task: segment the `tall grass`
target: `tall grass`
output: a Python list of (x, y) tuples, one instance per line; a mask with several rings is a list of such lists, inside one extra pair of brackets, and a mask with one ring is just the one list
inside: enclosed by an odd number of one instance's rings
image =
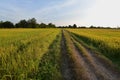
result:
[(120, 30), (116, 29), (67, 29), (71, 32), (77, 37), (85, 43), (86, 43), (90, 46), (95, 47), (99, 51), (109, 58), (110, 59), (115, 63), (119, 65), (120, 65), (120, 61), (119, 63), (120, 57)]
[(63, 80), (62, 77), (60, 67), (61, 63), (60, 65), (61, 61), (61, 58), (60, 49), (61, 51), (60, 47), (61, 49), (60, 45), (61, 35), (60, 33), (49, 47), (49, 50), (45, 53), (40, 61), (39, 66), (39, 70), (38, 68), (37, 74), (36, 74), (34, 79), (37, 78), (35, 79), (44, 80)]
[(38, 71), (39, 67), (40, 59), (41, 61), (42, 57), (49, 49), (50, 44), (55, 40), (57, 35), (60, 34), (60, 30), (58, 29), (9, 29), (1, 29), (0, 32), (0, 79), (4, 79), (21, 80), (28, 79), (30, 75), (28, 74), (30, 73), (34, 74)]

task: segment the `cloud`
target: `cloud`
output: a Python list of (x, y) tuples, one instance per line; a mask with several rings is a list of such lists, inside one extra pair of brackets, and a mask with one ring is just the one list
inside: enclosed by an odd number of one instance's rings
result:
[(120, 26), (119, 20), (120, 22), (120, 15), (119, 17), (120, 11), (119, 9), (120, 5), (119, 6), (120, 1), (118, 0), (51, 0), (35, 0), (37, 1), (31, 0), (19, 0), (21, 1), (15, 0), (11, 0), (10, 2), (7, 0), (2, 0), (0, 4), (0, 19), (3, 20), (9, 20), (15, 22), (16, 22), (22, 19), (28, 19), (34, 17), (39, 21), (37, 22), (42, 22), (40, 21), (47, 23), (52, 22), (58, 25), (67, 25), (71, 24), (71, 25), (75, 23), (78, 25), (83, 25), (88, 26), (92, 25), (99, 26)]
[[(26, 17), (24, 15), (25, 11), (21, 8), (15, 5), (14, 4), (14, 2), (12, 2), (13, 0), (11, 2), (7, 2), (5, 1), (4, 3), (4, 0), (1, 4), (0, 2), (0, 16), (1, 20), (9, 20), (15, 22), (16, 22), (22, 18), (20, 17)], [(13, 4), (12, 4), (12, 3), (13, 3)]]
[(120, 4), (119, 6), (120, 0), (94, 0), (95, 2), (93, 6), (86, 11), (87, 15), (86, 16), (83, 20), (80, 21), (84, 23), (83, 24), (88, 26), (92, 25), (99, 26), (110, 26), (115, 27), (119, 25), (120, 25), (120, 21), (119, 23), (120, 19), (120, 9), (119, 11)]
[[(78, 17), (80, 21), (80, 18), (82, 18), (84, 13), (84, 9), (88, 8), (87, 6), (91, 4), (92, 3), (88, 0), (83, 0), (85, 1), (81, 0), (66, 0), (65, 2), (61, 2), (61, 1), (57, 4), (51, 5), (46, 7), (42, 9), (40, 9), (35, 12), (34, 13), (34, 14), (37, 19), (38, 15), (40, 18), (38, 18), (39, 23), (41, 20), (42, 20), (46, 22), (53, 22), (57, 24), (58, 25), (66, 25), (66, 23), (72, 24), (73, 22), (77, 21)], [(82, 4), (86, 3), (85, 4), (85, 5)]]
[(65, 2), (58, 4), (51, 5), (46, 7), (42, 9), (37, 10), (35, 13), (37, 14), (41, 14), (45, 12), (49, 13), (55, 10), (57, 10), (65, 8), (73, 5), (79, 1), (77, 0), (66, 0)]
[(65, 1), (62, 0), (60, 1), (55, 2), (57, 3), (53, 3), (48, 6), (46, 6), (41, 9), (41, 7), (35, 11), (34, 12), (33, 14), (32, 12), (32, 16), (36, 18), (38, 21), (38, 22), (42, 22), (41, 21), (46, 23), (53, 22), (54, 24), (55, 21), (59, 21), (57, 20), (61, 18), (60, 17), (65, 15), (69, 13), (71, 10), (67, 8), (69, 8), (69, 7), (74, 5), (80, 0), (63, 0)]
[(85, 24), (81, 21), (86, 17), (87, 13), (86, 12), (88, 8), (89, 10), (89, 6), (90, 8), (93, 3), (93, 0), (89, 1), (91, 0), (86, 0), (82, 1), (84, 0), (80, 0), (78, 1), (74, 4), (74, 5), (69, 7), (69, 11), (67, 13), (67, 11), (62, 15), (60, 15), (60, 19), (59, 19), (55, 21), (54, 22), (58, 25), (63, 25), (63, 26), (76, 24), (79, 25), (83, 25)]

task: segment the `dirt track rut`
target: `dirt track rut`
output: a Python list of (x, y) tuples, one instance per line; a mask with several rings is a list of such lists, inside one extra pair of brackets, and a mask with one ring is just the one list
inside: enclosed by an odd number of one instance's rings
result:
[[(103, 64), (104, 60), (101, 61), (95, 54), (94, 52), (90, 50), (86, 47), (81, 44), (81, 43), (77, 41), (67, 32), (66, 33), (69, 34), (69, 38), (70, 38), (72, 43), (71, 44), (72, 54), (74, 55), (72, 55), (75, 59), (75, 63), (78, 64), (73, 67), (76, 72), (76, 76), (72, 75), (75, 73), (73, 73), (71, 67), (70, 69), (68, 65), (70, 65), (70, 60), (69, 62), (66, 55), (67, 51), (64, 49), (66, 49), (65, 46), (65, 40), (63, 36), (62, 38), (62, 46), (61, 44), (62, 48), (63, 52), (62, 51), (63, 55), (62, 54), (63, 58), (63, 61), (65, 65), (63, 65), (63, 75), (66, 77), (65, 80), (120, 80), (120, 73), (116, 72), (112, 69), (110, 69), (106, 67), (108, 65), (104, 63)], [(82, 53), (84, 52), (80, 50), (78, 45), (75, 45), (75, 43), (79, 44), (82, 49), (84, 49), (85, 53)], [(65, 33), (61, 34), (64, 35)], [(75, 77), (77, 78), (74, 78)]]
[(75, 79), (73, 69), (72, 71), (72, 66), (70, 64), (70, 60), (67, 54), (67, 52), (65, 42), (64, 34), (62, 33), (61, 47), (61, 51), (62, 55), (61, 60), (62, 58), (62, 62), (61, 69), (62, 67), (61, 71), (62, 69), (63, 79), (66, 80), (74, 80)]

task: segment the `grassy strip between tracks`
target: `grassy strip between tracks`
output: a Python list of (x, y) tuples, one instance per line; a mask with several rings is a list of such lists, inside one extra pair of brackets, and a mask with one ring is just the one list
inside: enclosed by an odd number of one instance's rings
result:
[(70, 32), (64, 31), (65, 39), (66, 39), (66, 43), (68, 54), (71, 60), (71, 65), (72, 65), (75, 76), (75, 80), (80, 80), (80, 79), (84, 80), (88, 80), (87, 73), (86, 75), (86, 70), (79, 62), (79, 60), (77, 56), (78, 54), (76, 56), (76, 51), (75, 46), (73, 42), (69, 33)]
[[(72, 36), (76, 41), (74, 41), (75, 42), (75, 44), (80, 49), (80, 51), (82, 51), (84, 54), (83, 55), (86, 56), (86, 54), (87, 53), (84, 47), (86, 47), (88, 50), (92, 51), (93, 53), (95, 53), (96, 56), (101, 59), (104, 60), (104, 63), (108, 64), (108, 67), (112, 66), (111, 67), (117, 68), (115, 68), (120, 70), (120, 67), (118, 65), (120, 64), (113, 65), (113, 62), (115, 64), (114, 61), (111, 61), (108, 57), (105, 57), (101, 52), (99, 52), (99, 50), (93, 46), (91, 46), (87, 44), (83, 40), (81, 40), (81, 38), (79, 37), (80, 36), (74, 33), (70, 33)], [(83, 47), (84, 46), (84, 47)]]
[(108, 58), (116, 65), (120, 68), (120, 30), (110, 29), (66, 29), (71, 32), (83, 42), (92, 47), (96, 48), (98, 52), (100, 52), (105, 56)]

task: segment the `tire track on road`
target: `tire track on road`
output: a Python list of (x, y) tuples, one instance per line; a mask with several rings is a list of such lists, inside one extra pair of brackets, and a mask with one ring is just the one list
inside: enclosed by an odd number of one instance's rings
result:
[[(76, 80), (99, 80), (94, 71), (87, 61), (86, 60), (81, 54), (76, 47), (71, 39), (71, 38), (68, 32), (64, 31), (64, 33), (67, 45), (68, 45), (67, 48), (68, 46), (71, 50), (70, 49), (71, 53), (71, 57), (73, 58), (71, 58), (73, 62), (74, 66), (73, 64), (73, 68), (75, 71), (76, 76), (75, 74)], [(73, 80), (75, 80), (74, 78)]]
[(75, 80), (74, 74), (74, 70), (73, 72), (72, 68), (69, 56), (68, 55), (68, 54), (65, 43), (65, 38), (63, 32), (62, 30), (62, 34), (61, 45), (61, 54), (62, 52), (61, 57), (62, 60), (61, 69), (63, 77), (64, 80)]
[[(95, 54), (94, 52), (85, 47), (86, 46), (81, 45), (81, 43), (76, 41), (76, 40), (72, 38), (72, 39), (74, 43), (75, 44), (76, 44), (77, 49), (78, 47), (79, 52), (82, 52), (82, 57), (86, 58), (83, 60), (88, 63), (89, 67), (92, 67), (93, 72), (95, 72), (95, 75), (98, 76), (98, 79), (95, 80), (120, 80), (120, 76), (119, 78), (120, 74), (120, 73), (116, 73), (115, 70), (114, 72), (112, 68), (111, 70), (106, 67), (108, 65), (106, 64), (105, 64), (102, 62), (101, 61)], [(79, 55), (81, 55), (80, 53)], [(104, 61), (103, 59), (102, 61)]]

